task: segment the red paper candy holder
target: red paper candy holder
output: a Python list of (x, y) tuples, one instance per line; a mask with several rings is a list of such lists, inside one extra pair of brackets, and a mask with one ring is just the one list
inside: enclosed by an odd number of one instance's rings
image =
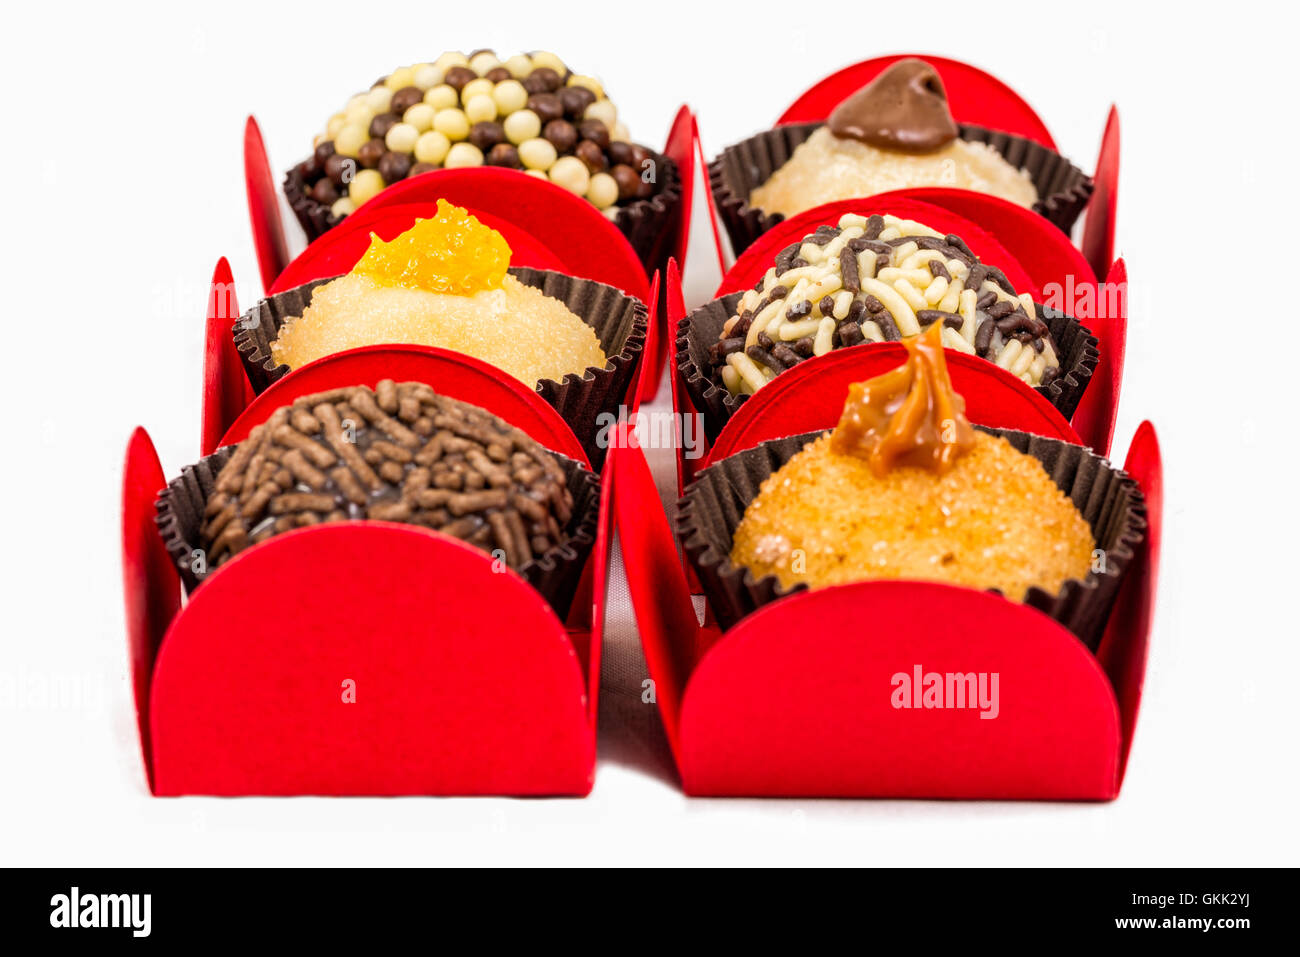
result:
[[(595, 546), (565, 622), (524, 579), (459, 541), (416, 527), (383, 522), (335, 523), (289, 532), (240, 554), (214, 572), (182, 607), (180, 579), (154, 525), (154, 503), (164, 475), (148, 434), (137, 428), (128, 445), (123, 486), (123, 550), (129, 642), (142, 750), (150, 788), (156, 795), (402, 795), (586, 795), (593, 785), (597, 704), (614, 473), (603, 475)], [(426, 382), (442, 394), (474, 403), (513, 423), (540, 442), (585, 464), (581, 443), (538, 394), (482, 362), (442, 350), (398, 345), (352, 350), (295, 370), (238, 413), (216, 445), (237, 441), (275, 409), (298, 396), (346, 384), (374, 384), (381, 378)], [(639, 384), (629, 399), (634, 410), (643, 391)]]
[[(634, 506), (655, 491), (650, 471), (634, 441), (621, 442), (605, 467), (616, 474), (615, 517), (624, 553), (639, 556), (629, 571), (629, 585), (654, 692), (685, 791), (690, 795), (1109, 800), (1119, 794), (1140, 700), (1161, 540), (1162, 472), (1155, 430), (1145, 422), (1131, 444), (1125, 467), (1145, 492), (1148, 525), (1096, 657), (1066, 628), (1035, 609), (984, 592), (936, 583), (901, 581), (865, 582), (796, 594), (763, 607), (723, 634), (707, 612), (703, 625), (695, 618), (691, 582), (663, 513)], [(713, 448), (716, 457), (773, 437), (827, 427), (825, 404), (794, 417), (777, 415), (779, 393), (753, 401), (747, 427)], [(1068, 424), (1044, 418), (1035, 393), (999, 402), (1002, 424), (1071, 440)], [(896, 366), (901, 347), (879, 350), (881, 368)], [(950, 353), (950, 368), (959, 391), (965, 363)], [(939, 681), (939, 698), (926, 697), (932, 680)], [(801, 405), (786, 395), (778, 407)], [(760, 398), (791, 372), (756, 393)]]

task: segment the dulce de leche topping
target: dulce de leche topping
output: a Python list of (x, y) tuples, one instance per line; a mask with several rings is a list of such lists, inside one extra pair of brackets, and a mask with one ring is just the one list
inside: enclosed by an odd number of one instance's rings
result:
[(883, 476), (893, 468), (908, 466), (929, 469), (940, 475), (948, 471), (958, 458), (974, 447), (975, 433), (964, 414), (965, 400), (954, 392), (947, 371), (940, 336), (942, 322), (935, 322), (924, 335), (902, 341), (909, 354), (904, 365), (865, 382), (852, 384), (840, 421), (831, 435), (832, 452), (864, 458), (877, 476)]
[(829, 130), (836, 137), (861, 141), (877, 148), (912, 153), (931, 153), (957, 138), (958, 130), (950, 112), (944, 86), (935, 69), (920, 59), (908, 58), (893, 64), (864, 87), (838, 105), (829, 118)]

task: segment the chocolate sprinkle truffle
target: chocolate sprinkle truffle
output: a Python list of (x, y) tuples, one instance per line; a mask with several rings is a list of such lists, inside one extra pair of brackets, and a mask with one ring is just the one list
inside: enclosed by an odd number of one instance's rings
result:
[(1057, 347), (1030, 294), (1018, 294), (1001, 269), (980, 262), (960, 237), (893, 216), (844, 214), (836, 227), (824, 226), (781, 251), (763, 279), (745, 294), (708, 353), (710, 379), (735, 395), (754, 393), (778, 374), (811, 357), (866, 342), (892, 342), (915, 337), (938, 322), (944, 347), (982, 357), (1033, 386), (1046, 387), (1061, 373)]
[[(348, 101), (315, 139), (313, 156), (295, 168), (303, 195), (328, 208), (331, 227), (384, 188), (416, 174), (434, 169), (489, 165), (521, 170), (549, 180), (584, 198), (612, 218), (620, 204), (652, 197), (659, 187), (648, 150), (630, 145), (627, 130), (597, 79), (572, 72), (556, 55), (543, 51), (516, 55), (502, 61), (489, 49), (469, 55), (448, 51), (433, 62), (399, 68)], [(626, 162), (630, 154), (641, 160), (617, 184), (605, 171)]]
[(305, 396), (278, 410), (239, 444), (218, 475), (203, 516), (199, 540), (212, 570), (243, 550), (282, 532), (324, 522), (367, 519), (422, 525), (494, 553), (516, 572), (567, 540), (574, 504), (557, 457), (518, 429), (482, 409), (435, 393), (426, 384), (380, 381), (375, 389), (353, 386)]

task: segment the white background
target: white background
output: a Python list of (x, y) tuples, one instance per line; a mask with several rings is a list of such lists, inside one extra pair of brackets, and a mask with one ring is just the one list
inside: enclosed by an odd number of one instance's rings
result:
[[(198, 5), (24, 4), (7, 12), (3, 255), (6, 295), (3, 644), (0, 648), (0, 864), (723, 863), (1076, 864), (1296, 863), (1296, 527), (1295, 323), (1298, 301), (1295, 183), (1295, 51), (1277, 5), (1035, 4), (730, 4), (318, 3), (222, 3), (203, 13)], [(120, 457), (131, 426), (148, 426), (169, 476), (198, 456), (201, 339), (207, 282), (217, 257), (228, 255), (245, 305), (260, 293), (243, 192), (239, 146), (245, 114), (260, 118), (276, 174), (306, 154), (311, 137), (345, 98), (396, 66), (474, 47), (555, 50), (576, 69), (601, 75), (637, 140), (659, 145), (680, 102), (697, 108), (707, 155), (770, 124), (805, 87), (838, 67), (879, 53), (922, 50), (966, 59), (999, 75), (1037, 107), (1066, 155), (1091, 170), (1108, 104), (1120, 104), (1124, 139), (1118, 246), (1130, 264), (1132, 325), (1116, 448), (1121, 455), (1141, 418), (1157, 422), (1167, 464), (1164, 565), (1141, 718), (1122, 797), (1108, 805), (909, 802), (690, 800), (653, 765), (651, 744), (603, 732), (595, 792), (586, 800), (155, 800), (145, 790), (127, 678), (117, 534)], [(686, 290), (692, 304), (707, 297), (719, 278), (699, 196)], [(28, 692), (59, 683), (82, 689), (75, 706), (46, 707)]]

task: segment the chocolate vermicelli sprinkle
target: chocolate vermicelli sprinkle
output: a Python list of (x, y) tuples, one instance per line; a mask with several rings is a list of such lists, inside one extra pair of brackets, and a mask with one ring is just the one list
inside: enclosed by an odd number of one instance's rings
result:
[(573, 500), (557, 458), (529, 436), (480, 408), (439, 395), (425, 384), (381, 381), (374, 390), (358, 386), (303, 397), (280, 409), (239, 444), (217, 476), (199, 534), (211, 570), (239, 552), (278, 533), (330, 521), (365, 519), (417, 524), (448, 534), (488, 551), (500, 550), (507, 565), (516, 570), (565, 540), (565, 528), (573, 511)]

